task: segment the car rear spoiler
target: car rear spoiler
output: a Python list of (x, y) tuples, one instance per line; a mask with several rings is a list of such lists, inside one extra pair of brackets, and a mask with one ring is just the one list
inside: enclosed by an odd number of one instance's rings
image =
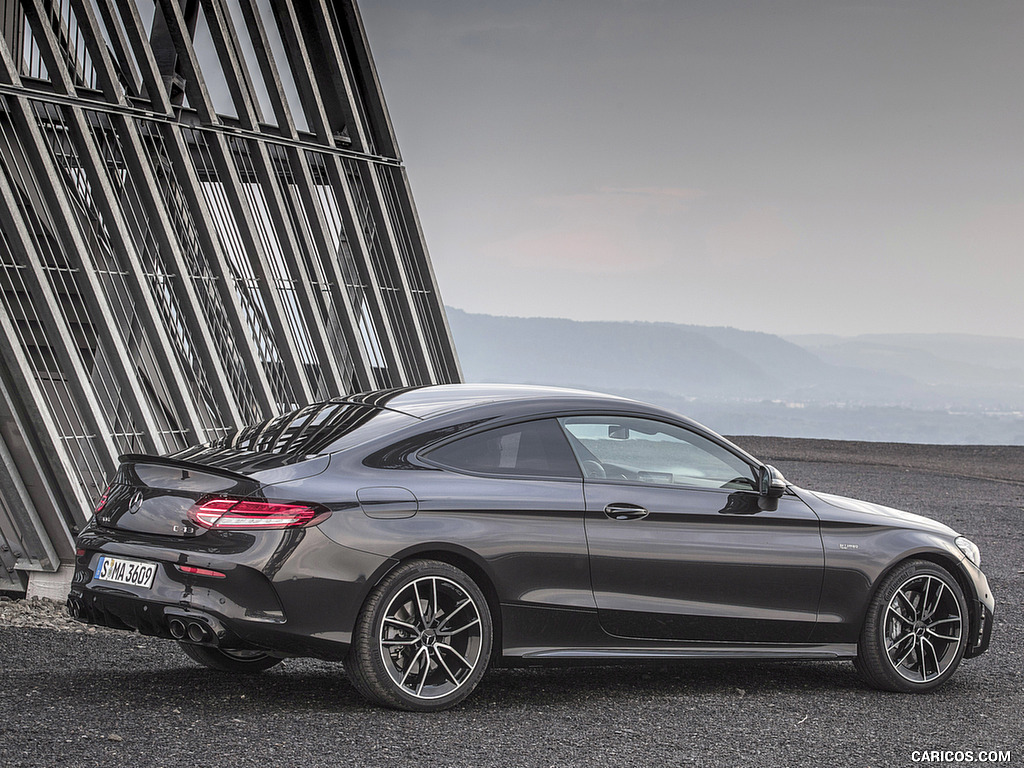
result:
[[(140, 454), (124, 454), (118, 457), (121, 464), (118, 475), (122, 482), (126, 482), (130, 485), (142, 484), (149, 487), (167, 490), (190, 491), (205, 487), (209, 483), (195, 482), (201, 477), (218, 478), (223, 484), (216, 488), (216, 492), (227, 493), (234, 496), (248, 496), (258, 491), (264, 484), (253, 477), (213, 465), (195, 462), (169, 457)], [(164, 467), (172, 471), (179, 470), (182, 476), (172, 479), (165, 477), (155, 482), (151, 479), (143, 479), (138, 468), (143, 466)]]
[(246, 475), (212, 465), (193, 462), (167, 457), (142, 454), (123, 454), (118, 457), (119, 462), (129, 464), (142, 463), (174, 467), (186, 470), (216, 475), (242, 482), (253, 483), (255, 478)]

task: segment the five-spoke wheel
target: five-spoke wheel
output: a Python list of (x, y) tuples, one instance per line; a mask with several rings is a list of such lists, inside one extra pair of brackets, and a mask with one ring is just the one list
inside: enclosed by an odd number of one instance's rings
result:
[(914, 692), (929, 690), (941, 684), (953, 673), (963, 656), (967, 637), (968, 613), (962, 590), (956, 580), (942, 567), (926, 561), (909, 561), (889, 574), (872, 600), (861, 637), (857, 666), (868, 683), (881, 689)]
[(427, 711), (446, 708), (464, 699), (474, 688), (486, 669), (491, 649), (491, 617), (483, 594), (468, 575), (447, 563), (425, 560), (405, 563), (387, 576), (371, 593), (360, 616), (346, 665), (350, 678), (360, 692), (372, 699), (398, 708)]

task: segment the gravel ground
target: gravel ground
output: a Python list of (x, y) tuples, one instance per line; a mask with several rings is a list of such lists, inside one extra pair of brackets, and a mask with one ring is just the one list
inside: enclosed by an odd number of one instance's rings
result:
[(36, 628), (75, 632), (79, 634), (90, 634), (103, 633), (109, 635), (118, 633), (107, 628), (86, 626), (70, 618), (62, 602), (34, 597), (30, 600), (16, 600), (4, 595), (0, 600), (0, 628), (12, 627), (23, 628)]
[[(411, 762), (433, 766), (691, 765), (704, 766), (909, 766), (921, 763), (917, 750), (971, 751), (975, 763), (989, 750), (1010, 751), (1009, 765), (1024, 765), (1024, 618), (1024, 484), (1019, 479), (1021, 448), (928, 447), (741, 437), (739, 443), (776, 464), (793, 483), (923, 512), (960, 530), (978, 542), (997, 601), (996, 627), (990, 653), (965, 662), (952, 681), (934, 695), (916, 696), (878, 693), (863, 686), (849, 663), (689, 663), (660, 667), (604, 667), (493, 671), (462, 707), (433, 716), (372, 708), (357, 696), (337, 665), (297, 659), (255, 678), (238, 679), (195, 666), (171, 643), (122, 632), (88, 630), (61, 617), (58, 605), (44, 601), (0, 602), (0, 766), (380, 766)], [(956, 753), (948, 759), (924, 760), (929, 765), (956, 765)]]

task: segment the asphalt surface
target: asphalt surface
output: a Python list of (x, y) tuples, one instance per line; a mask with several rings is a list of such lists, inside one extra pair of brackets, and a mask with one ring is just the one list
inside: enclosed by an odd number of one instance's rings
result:
[[(254, 678), (238, 678), (197, 667), (171, 643), (126, 633), (75, 631), (44, 621), (44, 628), (16, 627), (0, 619), (0, 766), (396, 766), (557, 766), (568, 765), (825, 766), (956, 765), (957, 751), (969, 751), (977, 764), (989, 750), (1010, 751), (1009, 765), (1024, 765), (1024, 461), (1024, 449), (931, 447), (741, 438), (738, 442), (774, 464), (798, 485), (862, 498), (927, 514), (945, 522), (977, 541), (998, 605), (991, 651), (965, 663), (945, 688), (926, 696), (878, 693), (863, 686), (850, 663), (686, 663), (669, 666), (496, 670), (488, 675), (468, 701), (454, 710), (429, 716), (373, 708), (358, 697), (337, 665), (296, 659)], [(918, 750), (954, 752), (921, 762)]]

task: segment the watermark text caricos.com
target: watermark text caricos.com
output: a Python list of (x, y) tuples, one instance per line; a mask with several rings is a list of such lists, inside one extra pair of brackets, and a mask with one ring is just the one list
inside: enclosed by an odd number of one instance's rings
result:
[(913, 750), (910, 756), (911, 762), (918, 763), (1008, 763), (1011, 759), (1010, 750)]

